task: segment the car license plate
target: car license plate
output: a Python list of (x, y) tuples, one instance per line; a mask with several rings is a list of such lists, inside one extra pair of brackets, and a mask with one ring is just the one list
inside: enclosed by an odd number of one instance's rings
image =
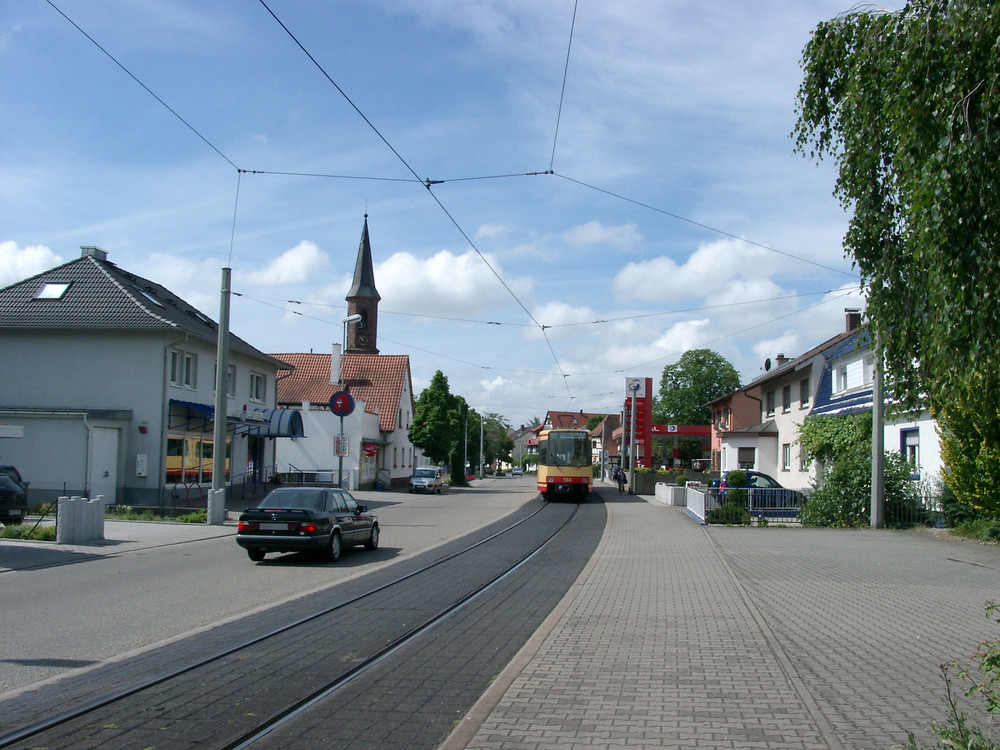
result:
[(285, 531), (288, 529), (288, 525), (285, 523), (260, 523), (259, 530), (266, 531)]

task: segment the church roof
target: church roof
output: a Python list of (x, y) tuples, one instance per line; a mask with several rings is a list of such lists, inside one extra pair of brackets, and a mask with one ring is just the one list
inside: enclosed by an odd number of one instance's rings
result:
[(358, 297), (381, 299), (375, 285), (373, 266), (367, 219), (366, 214), (363, 228), (352, 286), (347, 295), (348, 300)]
[[(348, 353), (343, 356), (344, 373), (348, 392), (358, 401), (364, 401), (366, 412), (379, 415), (379, 430), (386, 432), (394, 431), (398, 423), (398, 413), (404, 391), (411, 394), (409, 360), (408, 355), (383, 355)], [(330, 385), (332, 354), (298, 353), (270, 355), (295, 367), (290, 375), (278, 379), (277, 401), (279, 405), (301, 404), (305, 401), (320, 405), (328, 403), (337, 386)]]

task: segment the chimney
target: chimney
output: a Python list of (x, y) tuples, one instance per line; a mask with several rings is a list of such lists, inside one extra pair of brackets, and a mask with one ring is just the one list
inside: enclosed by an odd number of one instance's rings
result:
[(80, 246), (81, 253), (81, 257), (92, 257), (99, 261), (107, 261), (107, 251), (95, 246)]
[(851, 333), (858, 329), (861, 324), (861, 312), (859, 309), (845, 308), (846, 322), (846, 332)]
[(776, 363), (779, 368), (781, 366), (790, 360), (782, 353), (776, 354)]

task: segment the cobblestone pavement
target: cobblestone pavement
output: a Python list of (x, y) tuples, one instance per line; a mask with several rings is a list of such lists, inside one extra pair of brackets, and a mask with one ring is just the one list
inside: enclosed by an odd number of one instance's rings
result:
[(1000, 549), (937, 537), (920, 532), (701, 527), (680, 509), (642, 501), (618, 502), (608, 494), (609, 523), (602, 545), (560, 609), (477, 706), (444, 746), (486, 749), (605, 748), (888, 748), (905, 742), (910, 731), (928, 748), (935, 741), (927, 722), (946, 719), (945, 686), (939, 665), (957, 657), (967, 663), (981, 641), (999, 635), (983, 611), (986, 600), (1000, 598)]

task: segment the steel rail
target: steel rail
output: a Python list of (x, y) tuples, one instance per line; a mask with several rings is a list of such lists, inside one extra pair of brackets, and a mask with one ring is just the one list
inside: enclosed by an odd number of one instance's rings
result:
[[(0, 750), (74, 720), (239, 652), (380, 593), (457, 558), (502, 536), (530, 520), (548, 505), (543, 503), (539, 508), (509, 525), (463, 548), (358, 595), (319, 610), (278, 627), (189, 663), (137, 682), (120, 690), (109, 692), (94, 700), (82, 702), (69, 709), (0, 736)], [(576, 508), (569, 518), (537, 548), (515, 563), (515, 567), (547, 543), (576, 515)], [(410, 636), (404, 633), (379, 653), (384, 655)], [(418, 627), (426, 629), (430, 623), (440, 620), (448, 614), (447, 610)], [(478, 589), (458, 600), (458, 606), (479, 593)], [(351, 675), (365, 667), (364, 662), (346, 674)], [(499, 574), (506, 575), (510, 569)], [(493, 579), (485, 585), (492, 585)], [(448, 610), (454, 609), (454, 603)]]

